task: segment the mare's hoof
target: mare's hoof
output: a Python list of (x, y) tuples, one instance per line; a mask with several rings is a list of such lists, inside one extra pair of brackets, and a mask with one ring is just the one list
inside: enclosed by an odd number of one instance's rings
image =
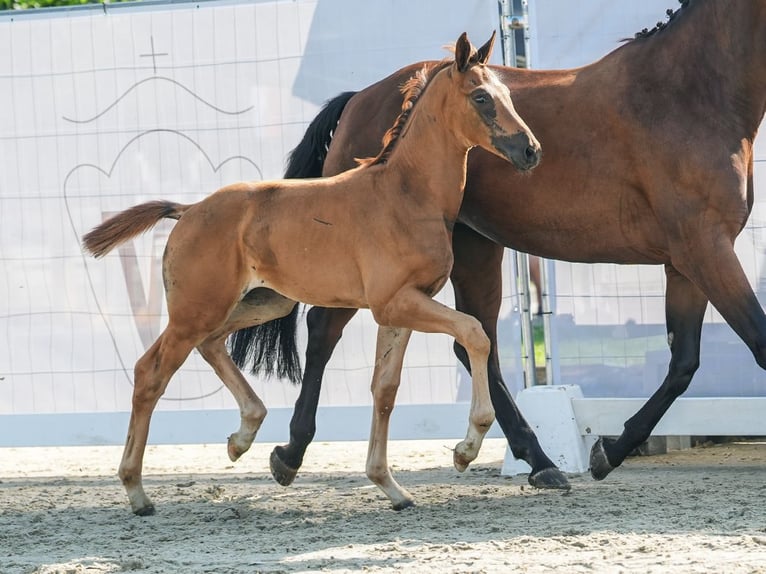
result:
[(290, 467), (282, 461), (278, 453), (278, 447), (275, 447), (272, 451), (270, 457), (270, 468), (272, 476), (276, 482), (283, 486), (289, 486), (294, 480), (297, 474), (298, 470)]
[(134, 510), (134, 514), (138, 516), (153, 516), (156, 511), (154, 505), (150, 503), (150, 505)]
[(612, 466), (608, 460), (604, 447), (604, 439), (601, 436), (592, 447), (590, 455), (590, 472), (592, 477), (596, 480), (603, 480), (615, 467)]
[(547, 489), (570, 490), (571, 486), (566, 475), (556, 467), (550, 467), (528, 475), (528, 481), (531, 486), (542, 489)]
[(392, 504), (393, 510), (397, 511), (401, 511), (415, 506), (415, 504), (414, 500), (404, 500), (404, 501), (394, 504)]

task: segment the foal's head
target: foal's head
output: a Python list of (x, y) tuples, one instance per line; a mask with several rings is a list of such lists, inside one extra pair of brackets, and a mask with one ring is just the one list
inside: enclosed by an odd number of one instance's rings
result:
[(476, 51), (464, 32), (455, 45), (455, 62), (447, 69), (442, 71), (441, 76), (446, 74), (452, 85), (446, 97), (442, 120), (452, 127), (454, 133), (463, 137), (468, 145), (481, 147), (512, 162), (517, 169), (524, 170), (534, 168), (539, 163), (541, 155), (540, 143), (517, 113), (511, 100), (509, 90), (486, 65), (491, 54), (495, 38), (494, 33), (487, 43)]

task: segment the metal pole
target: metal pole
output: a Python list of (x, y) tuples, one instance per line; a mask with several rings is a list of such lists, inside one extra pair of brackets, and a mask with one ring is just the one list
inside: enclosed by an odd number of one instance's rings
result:
[[(543, 338), (545, 354), (545, 363), (546, 385), (553, 385), (555, 381), (552, 357), (553, 353), (552, 332), (552, 318), (553, 312), (552, 303), (554, 295), (554, 284), (555, 278), (548, 271), (548, 261), (540, 256), (540, 284), (542, 292), (541, 297), (543, 325)], [(528, 9), (528, 0), (522, 0), (524, 19), (523, 26), (524, 36), (525, 68), (532, 68), (529, 30)]]
[(542, 291), (541, 296), (542, 313), (545, 357), (545, 363), (546, 385), (554, 385), (554, 376), (552, 358), (552, 335), (551, 320), (553, 311), (551, 304), (551, 293), (550, 288), (552, 278), (547, 271), (548, 264), (547, 260), (540, 258), (540, 283)]
[[(501, 31), (503, 51), (503, 63), (507, 66), (518, 67), (518, 56), (516, 48), (515, 34), (515, 30), (524, 30), (524, 38), (525, 48), (524, 52), (525, 62), (528, 57), (528, 35), (527, 0), (522, 0), (522, 13), (514, 13), (513, 4), (512, 0), (499, 0), (499, 6), (501, 22)], [(530, 67), (527, 63), (524, 67)]]
[[(519, 300), (522, 352), (521, 356), (524, 375), (524, 388), (530, 387), (536, 384), (536, 371), (534, 345), (534, 337), (532, 324), (529, 270), (529, 259), (526, 253), (514, 251), (516, 274), (516, 283)], [(515, 30), (526, 28), (526, 2), (523, 2), (524, 14), (514, 14), (512, 0), (499, 0), (499, 5), (504, 65), (516, 67), (518, 62), (516, 49)]]
[(528, 254), (514, 250), (516, 263), (517, 287), (518, 292), (521, 329), (522, 357), (522, 364), (524, 372), (524, 387), (528, 388), (537, 384), (534, 344), (534, 338), (532, 322), (529, 272), (529, 259)]

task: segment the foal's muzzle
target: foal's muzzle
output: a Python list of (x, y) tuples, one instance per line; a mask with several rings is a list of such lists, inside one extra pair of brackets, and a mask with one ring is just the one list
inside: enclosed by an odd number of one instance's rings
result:
[(512, 163), (518, 169), (524, 171), (533, 169), (539, 164), (541, 157), (541, 149), (539, 143), (529, 137), (527, 133), (523, 132), (518, 132), (510, 136), (505, 135), (493, 137), (492, 141), (493, 145), (498, 152)]

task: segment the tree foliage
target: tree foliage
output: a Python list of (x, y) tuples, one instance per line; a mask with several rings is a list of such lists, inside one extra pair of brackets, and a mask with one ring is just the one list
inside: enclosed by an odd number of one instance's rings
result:
[[(0, 0), (0, 10), (18, 10), (64, 6), (69, 6), (85, 4), (101, 4), (101, 0)], [(110, 2), (119, 2), (124, 0), (110, 0)]]

